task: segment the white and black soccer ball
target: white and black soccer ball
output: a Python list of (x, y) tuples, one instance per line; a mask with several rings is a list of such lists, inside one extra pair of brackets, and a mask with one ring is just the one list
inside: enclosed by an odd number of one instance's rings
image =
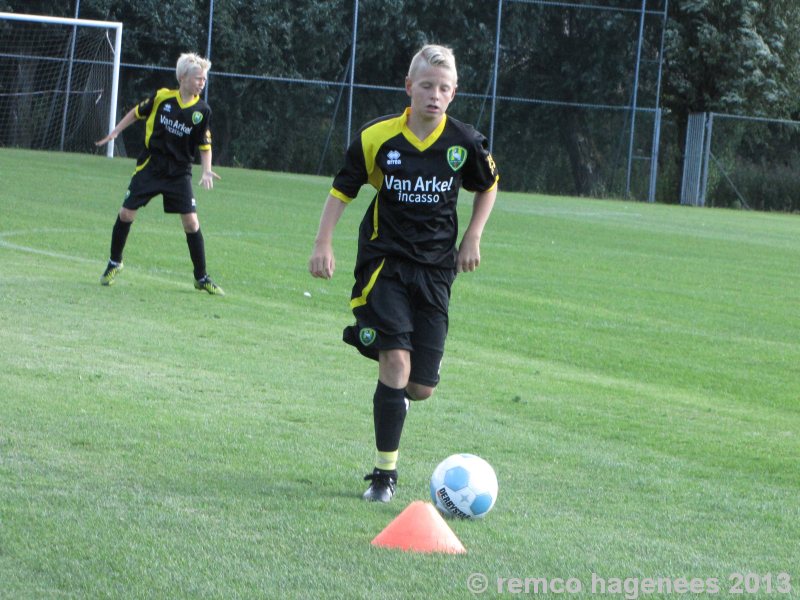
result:
[(447, 516), (454, 516), (464, 518), (482, 518), (491, 510), (495, 503), (498, 492), (498, 485), (495, 472), (489, 463), (476, 455), (463, 453), (452, 455), (445, 459), (435, 468), (430, 481), (431, 498), (438, 509)]

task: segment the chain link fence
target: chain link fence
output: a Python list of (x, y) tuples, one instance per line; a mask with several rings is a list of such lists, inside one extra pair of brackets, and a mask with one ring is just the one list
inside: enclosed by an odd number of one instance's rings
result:
[[(128, 43), (142, 49), (147, 32), (131, 21), (125, 22), (120, 79), (119, 116), (156, 88), (174, 85), (174, 60), (181, 51), (202, 50), (213, 62), (207, 93), (214, 112), (213, 126), (215, 163), (229, 166), (330, 175), (338, 170), (344, 149), (362, 124), (384, 114), (398, 113), (409, 103), (402, 83), (411, 56), (424, 42), (442, 43), (455, 49), (459, 72), (459, 91), (449, 113), (487, 134), (502, 174), (503, 189), (598, 197), (624, 197), (654, 201), (661, 120), (659, 101), (667, 0), (600, 0), (596, 1), (482, 0), (451, 12), (464, 20), (448, 19), (446, 0), (439, 3), (341, 0), (320, 4), (320, 14), (294, 15), (295, 6), (282, 3), (260, 3), (258, 12), (244, 3), (234, 13), (230, 4), (208, 1), (208, 15), (190, 15), (197, 31), (195, 48), (186, 48), (165, 37), (161, 64), (144, 64), (125, 60)], [(117, 142), (116, 153), (134, 157), (141, 149), (141, 134), (130, 128)], [(611, 56), (595, 56), (594, 47), (602, 42)], [(260, 42), (271, 49), (268, 55), (254, 51)], [(400, 5), (419, 9), (397, 14)]]

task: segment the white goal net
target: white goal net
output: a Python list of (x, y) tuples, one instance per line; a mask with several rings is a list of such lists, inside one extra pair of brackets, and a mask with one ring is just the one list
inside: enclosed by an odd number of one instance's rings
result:
[[(0, 13), (0, 147), (10, 147), (85, 152), (98, 152), (93, 142), (103, 137), (115, 126), (122, 29), (122, 23), (49, 17), (8, 13)], [(102, 150), (113, 157), (113, 142)]]

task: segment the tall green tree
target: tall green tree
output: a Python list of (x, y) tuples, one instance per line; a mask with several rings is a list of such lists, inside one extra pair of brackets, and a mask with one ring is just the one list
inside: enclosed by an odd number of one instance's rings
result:
[[(620, 109), (631, 104), (635, 81), (635, 68), (641, 17), (638, 12), (600, 10), (595, 7), (557, 6), (509, 3), (503, 15), (503, 49), (499, 82), (500, 93), (511, 97), (536, 99), (537, 103), (512, 105), (504, 111), (503, 120), (509, 120), (512, 128), (505, 143), (521, 142), (528, 155), (522, 186), (532, 185), (547, 191), (594, 196), (619, 193), (623, 189), (625, 160), (630, 119), (629, 112)], [(654, 106), (655, 70), (649, 69), (640, 73), (638, 105)], [(659, 40), (659, 30), (651, 17), (645, 25), (645, 50), (652, 53)], [(571, 185), (564, 181), (564, 174), (570, 175)], [(507, 129), (505, 121), (500, 127)]]
[[(685, 138), (688, 118), (691, 113), (711, 111), (725, 113), (790, 118), (797, 110), (797, 99), (800, 87), (800, 6), (795, 0), (779, 0), (767, 2), (748, 0), (671, 0), (665, 52), (666, 63), (662, 103), (676, 121), (679, 145)], [(671, 155), (682, 164), (683, 153), (681, 147)], [(679, 189), (680, 181), (675, 181), (675, 191)]]
[[(308, 172), (336, 170), (347, 135), (370, 118), (402, 109), (407, 99), (400, 88), (411, 56), (424, 42), (442, 43), (455, 48), (459, 69), (459, 92), (450, 112), (488, 133), (489, 103), (484, 96), (492, 82), (497, 1), (359, 0), (355, 82), (366, 85), (355, 90), (350, 132), (345, 121), (347, 92), (342, 86), (350, 67), (353, 0), (228, 0), (215, 2), (209, 92), (215, 114), (216, 157), (223, 164)], [(535, 101), (500, 100), (495, 121), (495, 151), (507, 188), (599, 196), (621, 193), (631, 119), (624, 107), (631, 104), (639, 23), (638, 11), (598, 10), (595, 2), (575, 6), (504, 1), (498, 94)], [(661, 104), (665, 113), (661, 174), (671, 178), (663, 198), (676, 198), (688, 115), (699, 110), (786, 117), (797, 116), (800, 78), (800, 4), (795, 0), (670, 0)], [(122, 68), (121, 111), (157, 87), (175, 84), (171, 69), (180, 51), (206, 51), (210, 0), (81, 0), (81, 17), (124, 22), (123, 63), (163, 68)], [(651, 14), (646, 19), (638, 105), (654, 106), (661, 33), (659, 18)], [(0, 0), (0, 10), (74, 17), (75, 0)], [(651, 129), (647, 120), (639, 120), (634, 152), (648, 155)], [(641, 8), (641, 0), (604, 0), (603, 7)], [(646, 0), (647, 9), (657, 12), (665, 0)], [(132, 135), (125, 140), (135, 154), (138, 136)], [(326, 86), (301, 83), (300, 79), (333, 82)]]

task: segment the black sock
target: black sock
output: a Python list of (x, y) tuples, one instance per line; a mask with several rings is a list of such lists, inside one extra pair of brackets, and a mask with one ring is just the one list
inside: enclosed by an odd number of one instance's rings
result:
[(113, 227), (110, 252), (110, 260), (121, 264), (123, 251), (132, 223), (123, 221), (117, 215), (117, 219)]
[(397, 389), (389, 387), (378, 381), (373, 400), (373, 410), (376, 446), (379, 452), (390, 452), (398, 450), (405, 417), (407, 412), (404, 389)]
[(201, 230), (199, 229), (193, 233), (186, 233), (186, 237), (190, 255), (194, 269), (194, 276), (196, 280), (202, 279), (206, 274), (206, 265), (204, 243), (204, 239)]

